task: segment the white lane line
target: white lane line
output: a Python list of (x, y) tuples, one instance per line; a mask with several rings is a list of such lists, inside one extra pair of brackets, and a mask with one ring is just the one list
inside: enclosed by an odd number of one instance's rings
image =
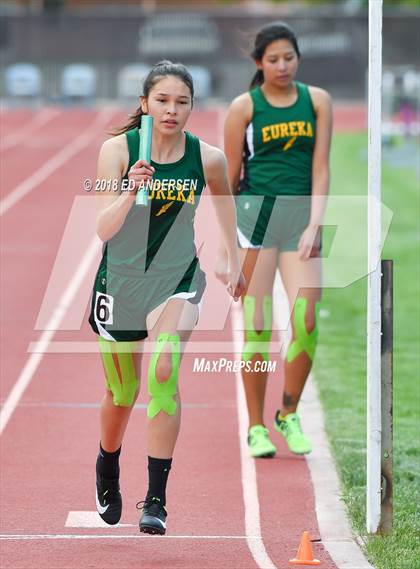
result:
[[(102, 405), (99, 403), (88, 403), (66, 402), (56, 402), (52, 403), (46, 402), (24, 402), (19, 404), (19, 407), (24, 408), (30, 408), (37, 409), (41, 408), (54, 409), (67, 409), (71, 410), (76, 409), (99, 409)], [(211, 409), (232, 408), (236, 408), (236, 404), (233, 402), (219, 402), (214, 404), (208, 403), (190, 403), (182, 401), (183, 408), (190, 409)], [(134, 406), (132, 410), (146, 410), (149, 405), (140, 403)]]
[(0, 215), (3, 215), (31, 191), (42, 183), (53, 173), (66, 163), (70, 159), (85, 147), (98, 135), (98, 131), (105, 126), (109, 119), (115, 111), (108, 109), (102, 109), (98, 113), (93, 122), (87, 129), (58, 152), (47, 160), (40, 168), (22, 182), (5, 197), (0, 203)]
[(72, 528), (111, 528), (134, 527), (138, 527), (138, 524), (125, 524), (119, 523), (113, 526), (106, 524), (100, 517), (97, 511), (69, 511), (65, 524), (65, 527)]
[[(255, 462), (249, 455), (246, 439), (246, 435), (248, 428), (248, 419), (245, 396), (240, 371), (236, 371), (235, 378), (239, 434), (242, 485), (245, 514), (245, 532), (247, 536), (247, 545), (256, 563), (260, 569), (276, 569), (265, 548), (261, 535), (260, 514)], [(241, 332), (242, 314), (239, 306), (232, 303), (231, 314), (232, 331), (234, 350), (239, 355), (242, 351), (242, 337)], [(218, 120), (219, 147), (223, 149), (223, 124), (225, 109), (219, 107), (217, 116)]]
[[(24, 540), (69, 540), (74, 539), (78, 540), (101, 539), (151, 539), (156, 540), (156, 536), (153, 535), (137, 534), (55, 534), (0, 534), (0, 541), (13, 540), (23, 541)], [(244, 536), (240, 535), (236, 536), (210, 535), (199, 536), (193, 535), (165, 535), (158, 539), (203, 540), (240, 540), (244, 539), (249, 540), (259, 540), (260, 536)]]
[(20, 129), (4, 138), (0, 143), (0, 151), (3, 152), (25, 141), (28, 137), (33, 135), (35, 131), (46, 124), (63, 111), (53, 108), (45, 108), (36, 114), (32, 121), (25, 125), (25, 127)]
[[(197, 341), (181, 342), (182, 353), (191, 354), (199, 354), (202, 356), (196, 358), (198, 367), (203, 359), (207, 362), (221, 362), (217, 371), (224, 371), (226, 367), (226, 363), (220, 354), (235, 354), (237, 347), (234, 342), (228, 341), (209, 342)], [(44, 353), (72, 354), (91, 353), (100, 353), (100, 348), (97, 341), (89, 340), (81, 341), (55, 341), (50, 343), (45, 349)], [(156, 347), (152, 341), (144, 340), (142, 347), (142, 353), (153, 353)], [(38, 342), (34, 341), (29, 344), (28, 349), (28, 353), (35, 353), (41, 351)], [(279, 353), (282, 346), (282, 342), (277, 342), (273, 340), (270, 345), (272, 352)], [(199, 367), (193, 371), (211, 374), (216, 372), (212, 368), (211, 372)], [(217, 357), (205, 358), (204, 354), (217, 354)]]
[[(276, 565), (271, 560), (265, 548), (261, 534), (260, 516), (255, 461), (249, 455), (246, 439), (246, 435), (248, 428), (248, 420), (245, 397), (241, 374), (238, 370), (235, 375), (236, 377), (236, 389), (239, 432), (241, 467), (243, 495), (245, 514), (245, 532), (247, 536), (247, 541), (248, 547), (258, 567), (262, 569), (276, 569)], [(232, 306), (232, 331), (237, 353), (241, 353), (242, 349), (241, 324), (241, 312), (239, 306)]]
[(68, 308), (72, 302), (84, 278), (100, 249), (101, 245), (99, 238), (95, 236), (89, 245), (71, 280), (62, 295), (47, 325), (38, 342), (41, 347), (44, 346), (44, 349), (30, 355), (24, 367), (0, 411), (0, 436), (17, 406), (24, 392), (28, 386), (33, 376), (41, 363), (45, 349), (59, 327), (62, 320), (65, 316)]

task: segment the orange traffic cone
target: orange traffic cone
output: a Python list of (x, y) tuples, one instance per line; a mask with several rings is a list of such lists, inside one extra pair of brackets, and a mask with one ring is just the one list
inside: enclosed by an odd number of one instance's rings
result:
[(301, 541), (299, 547), (296, 558), (289, 560), (289, 563), (295, 565), (319, 565), (322, 563), (313, 557), (313, 553), (309, 533), (305, 530), (302, 535)]

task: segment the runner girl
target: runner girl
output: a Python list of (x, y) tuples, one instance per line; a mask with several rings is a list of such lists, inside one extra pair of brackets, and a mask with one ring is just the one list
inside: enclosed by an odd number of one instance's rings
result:
[[(163, 534), (166, 530), (166, 486), (180, 425), (181, 402), (178, 378), (183, 350), (197, 322), (206, 281), (196, 254), (193, 225), (194, 216), (202, 191), (207, 184), (213, 196), (224, 196), (223, 206), (214, 198), (215, 209), (229, 260), (228, 292), (237, 300), (244, 291), (244, 280), (241, 273), (236, 242), (236, 213), (228, 182), (225, 157), (221, 151), (205, 143), (183, 129), (192, 109), (194, 91), (191, 75), (183, 65), (164, 61), (153, 67), (146, 79), (140, 106), (125, 126), (102, 146), (98, 162), (98, 177), (109, 189), (98, 196), (97, 233), (104, 243), (102, 259), (95, 280), (89, 322), (98, 335), (106, 381), (106, 390), (100, 413), (100, 450), (96, 465), (96, 503), (99, 514), (107, 524), (116, 524), (121, 519), (122, 503), (119, 482), (119, 456), (126, 427), (140, 388), (141, 350), (142, 342), (148, 335), (153, 347), (148, 368), (147, 386), (149, 394), (147, 432), (149, 487), (144, 501), (137, 505), (142, 511), (139, 523), (141, 532)], [(154, 118), (151, 164), (138, 159), (140, 117), (147, 113)], [(147, 185), (149, 193), (147, 206), (135, 204), (138, 188)]]
[[(332, 124), (331, 99), (327, 92), (320, 88), (309, 86), (295, 80), (300, 57), (297, 40), (292, 30), (282, 22), (268, 24), (257, 34), (252, 55), (257, 68), (250, 90), (237, 97), (230, 106), (225, 123), (225, 150), (228, 161), (228, 174), (233, 193), (237, 193), (238, 238), (247, 289), (242, 299), (245, 330), (243, 359), (252, 363), (268, 360), (272, 325), (272, 294), (275, 275), (279, 269), (293, 311), (291, 317), (293, 335), (284, 364), (285, 381), (282, 405), (276, 414), (274, 426), (285, 438), (290, 450), (298, 455), (311, 452), (311, 443), (302, 431), (296, 410), (313, 361), (318, 332), (318, 316), (321, 293), (321, 265), (308, 260), (320, 255), (320, 233), (329, 185), (329, 155)], [(242, 370), (249, 417), (248, 443), (252, 457), (274, 456), (276, 449), (265, 425), (263, 416), (267, 372)], [(226, 250), (223, 245), (220, 252), (217, 273), (225, 281)]]

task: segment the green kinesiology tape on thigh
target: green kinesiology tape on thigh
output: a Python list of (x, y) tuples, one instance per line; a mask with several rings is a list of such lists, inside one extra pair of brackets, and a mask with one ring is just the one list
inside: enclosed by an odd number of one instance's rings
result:
[(318, 333), (318, 326), (320, 302), (316, 302), (315, 307), (315, 325), (313, 330), (309, 334), (307, 331), (305, 322), (308, 300), (303, 297), (298, 297), (296, 300), (294, 310), (294, 317), (295, 339), (290, 345), (287, 352), (287, 362), (291, 362), (301, 353), (306, 352), (309, 358), (313, 361), (316, 348)]
[(266, 294), (263, 299), (263, 331), (257, 332), (254, 328), (254, 318), (256, 301), (255, 297), (246, 295), (243, 302), (245, 326), (245, 337), (246, 341), (244, 347), (242, 357), (244, 361), (250, 361), (255, 354), (260, 354), (266, 362), (269, 358), (269, 346), (271, 338), (272, 314), (272, 297)]
[(135, 348), (135, 344), (131, 342), (112, 342), (99, 337), (99, 340), (103, 363), (106, 375), (107, 388), (112, 392), (114, 405), (130, 407), (134, 404), (136, 392), (139, 386), (139, 382), (136, 373), (133, 356)]
[[(148, 391), (151, 398), (147, 410), (147, 414), (149, 418), (154, 418), (161, 410), (170, 415), (174, 415), (177, 408), (177, 404), (174, 398), (177, 392), (178, 379), (181, 355), (180, 354), (180, 339), (178, 335), (172, 335), (163, 333), (158, 336), (156, 343), (156, 350), (152, 355), (150, 361), (148, 375)], [(172, 366), (170, 377), (165, 381), (159, 382), (156, 376), (156, 369), (158, 360), (161, 353), (167, 343), (171, 344)]]

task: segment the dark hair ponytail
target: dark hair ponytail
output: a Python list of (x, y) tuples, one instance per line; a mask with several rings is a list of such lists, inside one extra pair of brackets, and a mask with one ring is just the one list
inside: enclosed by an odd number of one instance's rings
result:
[[(293, 30), (285, 23), (281, 21), (278, 21), (265, 26), (256, 34), (254, 48), (250, 56), (256, 61), (261, 61), (267, 47), (273, 42), (282, 39), (288, 40), (292, 45), (299, 59), (301, 56), (296, 36)], [(263, 70), (257, 70), (250, 84), (250, 89), (262, 84), (264, 80)]]
[(258, 69), (254, 75), (250, 85), (250, 89), (252, 89), (260, 85), (264, 82), (264, 75), (262, 70), (260, 69)]
[[(193, 102), (194, 92), (193, 79), (187, 68), (182, 63), (173, 63), (168, 60), (162, 60), (154, 65), (146, 77), (143, 84), (143, 96), (147, 99), (151, 90), (158, 81), (167, 76), (174, 76), (183, 81), (185, 85), (189, 88), (192, 102)], [(127, 123), (121, 127), (115, 129), (110, 133), (114, 135), (122, 134), (134, 128), (139, 128), (141, 117), (144, 114), (140, 105), (129, 117), (129, 119)]]

